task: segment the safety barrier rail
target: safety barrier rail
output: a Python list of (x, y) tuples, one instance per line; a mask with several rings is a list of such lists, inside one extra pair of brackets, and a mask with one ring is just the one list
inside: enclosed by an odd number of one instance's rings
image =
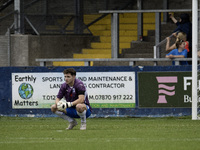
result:
[[(35, 61), (40, 63), (40, 66), (46, 66), (46, 63), (49, 62), (68, 62), (68, 61), (72, 62), (83, 61), (85, 66), (90, 66), (91, 62), (129, 62), (129, 66), (134, 66), (136, 62), (154, 62), (154, 66), (157, 66), (157, 63), (160, 62), (164, 62), (175, 61), (175, 65), (180, 65), (180, 61), (192, 61), (192, 58), (176, 58), (172, 59), (166, 58), (118, 58), (102, 59), (80, 59), (64, 58), (50, 58), (48, 59), (38, 58), (34, 60), (37, 60)], [(199, 59), (200, 61), (200, 58)]]

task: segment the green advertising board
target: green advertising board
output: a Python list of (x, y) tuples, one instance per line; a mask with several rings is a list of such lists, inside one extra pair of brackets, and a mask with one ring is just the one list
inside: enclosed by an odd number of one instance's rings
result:
[(138, 89), (139, 93), (138, 95), (139, 103), (139, 107), (155, 107), (159, 108), (160, 107), (191, 107), (191, 101), (192, 77), (191, 72), (142, 72), (138, 73)]

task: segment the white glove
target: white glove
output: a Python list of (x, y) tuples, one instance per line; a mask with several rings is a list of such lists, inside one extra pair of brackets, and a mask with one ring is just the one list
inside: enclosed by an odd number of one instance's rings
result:
[(72, 103), (70, 102), (66, 102), (66, 103), (62, 101), (59, 101), (57, 104), (57, 106), (58, 110), (62, 111), (66, 109), (67, 108), (72, 107)]
[(66, 108), (68, 108), (73, 106), (72, 103), (73, 102), (67, 102), (66, 104)]

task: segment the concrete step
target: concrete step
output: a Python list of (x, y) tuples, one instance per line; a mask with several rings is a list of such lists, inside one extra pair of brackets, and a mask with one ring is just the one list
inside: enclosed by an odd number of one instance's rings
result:
[(124, 53), (123, 58), (153, 58), (153, 53), (141, 53), (137, 54), (125, 54)]
[(87, 59), (92, 58), (90, 59), (95, 58), (111, 58), (111, 54), (73, 54), (73, 58), (89, 58)]
[(121, 18), (119, 19), (119, 23), (128, 24), (137, 24), (137, 17), (133, 18)]
[[(102, 19), (96, 22), (95, 25), (100, 24), (111, 24), (111, 19), (109, 18), (104, 19), (106, 18)], [(89, 21), (88, 23), (90, 23)]]
[[(171, 35), (173, 32), (173, 30), (171, 29), (167, 29), (169, 30), (161, 30), (161, 36), (166, 36), (166, 37)], [(155, 30), (149, 30), (148, 32), (148, 36), (155, 36)]]
[[(137, 17), (133, 18), (121, 18), (119, 19), (119, 23), (123, 23), (124, 24), (128, 23), (131, 24), (129, 23), (133, 24), (137, 24)], [(153, 24), (154, 23), (155, 25), (155, 18), (143, 18), (143, 23), (149, 23)]]
[[(128, 30), (120, 30), (119, 32), (119, 36), (137, 36), (137, 30), (130, 30), (126, 29)], [(95, 30), (97, 31), (92, 31), (93, 35), (96, 36), (111, 36), (111, 30), (104, 30), (106, 31), (99, 30)], [(147, 31), (149, 30), (144, 30), (143, 33), (145, 37), (147, 35)]]
[[(91, 48), (101, 49), (102, 48), (111, 49), (111, 43), (91, 43)], [(130, 48), (130, 43), (129, 42), (127, 43), (119, 43), (119, 48)]]
[[(92, 31), (101, 30), (101, 31), (104, 30), (102, 31), (107, 30), (111, 30), (111, 26), (106, 24), (96, 24), (88, 28)], [(137, 24), (125, 23), (121, 23), (119, 26), (119, 30), (137, 30)], [(146, 30), (154, 30), (155, 28), (155, 24), (148, 23), (147, 25), (147, 23), (143, 25), (143, 29)], [(50, 28), (54, 28), (56, 27), (52, 27)], [(59, 27), (57, 26), (56, 26), (57, 28)]]
[(119, 32), (119, 36), (137, 36), (137, 30), (120, 30)]
[(53, 66), (84, 66), (84, 62), (78, 62), (72, 61), (74, 62), (53, 62)]
[(144, 24), (143, 27), (144, 30), (155, 30), (155, 24)]
[[(96, 49), (93, 48), (89, 49), (82, 49), (82, 53), (85, 54), (111, 54), (111, 49), (105, 49), (107, 48), (103, 49), (105, 48), (100, 49)], [(119, 52), (121, 55), (122, 51), (122, 48), (119, 48)]]
[[(136, 41), (137, 40), (137, 36), (120, 36), (119, 38), (119, 42), (127, 42)], [(111, 42), (111, 36), (100, 36), (100, 41), (103, 42)]]
[(137, 24), (122, 24), (122, 22), (119, 26), (119, 29), (122, 30), (137, 30)]
[[(119, 26), (119, 30), (137, 30), (137, 24), (133, 24), (127, 23), (128, 24), (121, 23)], [(147, 25), (147, 23), (143, 25), (143, 29), (146, 30), (154, 30), (155, 28), (155, 24), (148, 23)]]
[(142, 41), (144, 42), (131, 42), (131, 48), (136, 49), (146, 48), (144, 49), (149, 48), (150, 48), (154, 46), (156, 44), (152, 42), (148, 42)]
[[(167, 36), (171, 35), (173, 31), (176, 27), (176, 25), (174, 26), (175, 25), (171, 26), (169, 24), (168, 28), (166, 24), (164, 29), (162, 24), (161, 31), (162, 36)], [(148, 32), (148, 36), (155, 36), (155, 30), (149, 30)]]
[(120, 20), (122, 18), (137, 18), (137, 13), (123, 13), (119, 15)]
[[(155, 36), (144, 36), (143, 39), (145, 42), (153, 42), (155, 45)], [(169, 36), (161, 36), (161, 41), (165, 39), (165, 38)]]
[(82, 49), (82, 53), (87, 54), (111, 54), (111, 49)]
[(149, 30), (148, 32), (148, 36), (155, 36), (155, 30)]
[(127, 54), (140, 54), (143, 53), (141, 54), (146, 53), (153, 53), (153, 48), (151, 49), (145, 48), (139, 49), (135, 49), (131, 48), (129, 49), (123, 49), (122, 51), (122, 55)]
[(91, 44), (91, 48), (96, 49), (111, 49), (111, 43), (98, 43), (94, 42), (92, 43)]
[(91, 32), (93, 33), (92, 34), (95, 36), (111, 36), (111, 31), (109, 30), (95, 30)]
[(109, 30), (111, 28), (108, 28), (108, 25), (102, 25), (104, 24), (99, 25), (101, 24), (95, 24), (97, 25), (93, 25), (89, 27), (89, 30), (93, 31), (98, 30)]

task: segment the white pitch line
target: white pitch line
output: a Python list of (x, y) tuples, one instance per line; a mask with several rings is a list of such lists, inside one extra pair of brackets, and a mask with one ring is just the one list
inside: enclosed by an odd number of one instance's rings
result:
[[(173, 142), (177, 142), (182, 141), (180, 142), (200, 141), (200, 138), (156, 138), (152, 139), (148, 138), (87, 138), (86, 142), (114, 142), (118, 141), (129, 142), (134, 142), (132, 141), (138, 142), (142, 141), (143, 143), (144, 141), (151, 142), (163, 142), (168, 141)], [(6, 141), (0, 141), (0, 144), (4, 144), (21, 143), (41, 143), (58, 142), (62, 142), (66, 140), (66, 141), (71, 142), (76, 142), (77, 140), (77, 138), (43, 138), (34, 138), (20, 137), (18, 138), (6, 138), (5, 137)], [(11, 141), (8, 141), (9, 140)]]

